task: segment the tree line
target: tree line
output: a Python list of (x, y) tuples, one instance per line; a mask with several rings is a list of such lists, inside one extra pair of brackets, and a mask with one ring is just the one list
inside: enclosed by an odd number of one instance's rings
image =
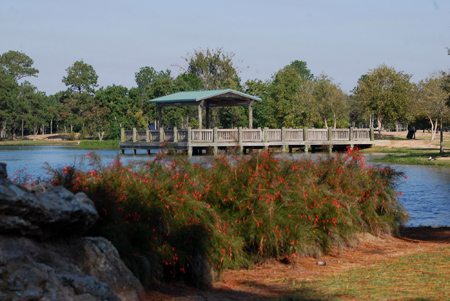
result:
[[(325, 74), (314, 76), (304, 61), (296, 60), (275, 72), (271, 79), (264, 81), (257, 79), (241, 81), (239, 68), (234, 61), (234, 53), (225, 52), (222, 48), (202, 50), (195, 50), (184, 58), (185, 66), (180, 66), (181, 73), (174, 78), (169, 70), (157, 70), (149, 66), (142, 67), (135, 74), (136, 87), (128, 88), (116, 84), (98, 88), (98, 76), (92, 66), (82, 60), (68, 67), (62, 81), (68, 89), (49, 96), (27, 81), (27, 77), (38, 76), (39, 70), (33, 67), (33, 60), (24, 53), (12, 50), (0, 55), (0, 139), (16, 139), (25, 135), (49, 133), (80, 133), (82, 138), (105, 139), (119, 139), (121, 128), (145, 128), (157, 118), (156, 106), (147, 102), (151, 99), (181, 91), (224, 89), (228, 88), (261, 97), (262, 101), (254, 105), (254, 126), (275, 128), (286, 127), (344, 128), (351, 126), (362, 127), (393, 128), (403, 125), (424, 129), (431, 129), (433, 139), (436, 132), (449, 118), (449, 104), (450, 80), (447, 73), (438, 71), (417, 83), (412, 83), (410, 75), (383, 64), (369, 71), (360, 77), (350, 95), (346, 94), (334, 80)], [(211, 110), (210, 124), (214, 127), (225, 128), (248, 127), (248, 107), (230, 107)], [(163, 126), (183, 128), (199, 126), (196, 107), (169, 107), (163, 109)]]

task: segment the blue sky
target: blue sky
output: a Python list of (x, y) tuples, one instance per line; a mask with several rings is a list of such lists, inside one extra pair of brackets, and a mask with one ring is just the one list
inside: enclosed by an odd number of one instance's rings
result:
[(27, 78), (30, 82), (49, 95), (67, 89), (61, 80), (67, 74), (65, 70), (79, 59), (93, 66), (99, 76), (99, 85), (104, 87), (114, 84), (130, 88), (135, 86), (134, 75), (141, 67), (150, 66), (158, 70), (170, 69), (174, 78), (186, 64), (183, 58), (196, 49), (200, 50), (221, 48), (226, 52), (235, 53), (234, 62), (239, 71), (243, 82), (248, 79), (268, 80), (280, 69), (294, 60), (304, 60), (314, 75), (327, 74), (348, 94), (356, 85), (359, 77), (379, 65), (384, 64), (411, 75), (413, 83), (424, 79), (437, 70), (449, 71), (450, 61), (446, 48), (450, 46), (450, 0), (276, 0), (230, 0), (226, 1), (202, 0), (181, 1), (121, 0), (0, 0), (0, 53), (14, 50), (23, 52), (34, 60), (34, 65), (40, 72), (38, 78)]

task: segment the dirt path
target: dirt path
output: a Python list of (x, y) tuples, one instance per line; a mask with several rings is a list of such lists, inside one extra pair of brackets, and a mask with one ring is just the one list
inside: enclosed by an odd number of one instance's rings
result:
[[(306, 257), (300, 258), (295, 262), (286, 265), (276, 261), (258, 266), (249, 270), (229, 270), (224, 272), (222, 279), (216, 282), (212, 290), (202, 291), (183, 286), (169, 285), (163, 285), (156, 291), (148, 291), (148, 300), (245, 300), (259, 298), (277, 298), (285, 296), (287, 288), (294, 284), (312, 280), (319, 275), (338, 273), (351, 269), (369, 266), (391, 259), (416, 253), (430, 251), (441, 246), (450, 246), (450, 226), (440, 228), (406, 228), (402, 230), (401, 237), (397, 238), (389, 237), (380, 238), (369, 235), (362, 236), (360, 245), (354, 248), (346, 248), (342, 250), (337, 250), (319, 258)], [(317, 261), (326, 261), (326, 266), (318, 266)]]

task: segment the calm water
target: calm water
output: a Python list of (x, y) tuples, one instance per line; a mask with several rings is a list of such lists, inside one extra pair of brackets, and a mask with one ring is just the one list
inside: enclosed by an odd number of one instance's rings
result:
[[(433, 168), (422, 166), (396, 165), (389, 165), (397, 170), (403, 171), (408, 178), (399, 185), (398, 190), (404, 194), (400, 198), (400, 202), (404, 205), (411, 217), (408, 226), (417, 226), (421, 225), (434, 226), (450, 226), (450, 168)], [(7, 162), (7, 167), (8, 175), (13, 176), (16, 171), (26, 169), (26, 173), (31, 175), (34, 178), (45, 178), (46, 174), (45, 164), (46, 162), (53, 168), (63, 167), (67, 165), (87, 166), (86, 156), (89, 151), (85, 150), (81, 150), (68, 146), (43, 146), (33, 147), (27, 146), (25, 147), (0, 147), (0, 162)], [(113, 161), (117, 155), (119, 151), (111, 150), (102, 150), (97, 152), (101, 157), (103, 162), (107, 164)], [(132, 160), (151, 160), (152, 156), (147, 156), (143, 153), (134, 156), (130, 155), (122, 156), (121, 161), (126, 163)], [(193, 157), (193, 162), (202, 158)]]

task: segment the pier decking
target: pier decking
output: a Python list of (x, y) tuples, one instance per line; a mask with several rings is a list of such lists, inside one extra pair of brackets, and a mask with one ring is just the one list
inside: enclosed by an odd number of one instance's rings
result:
[(253, 129), (245, 129), (241, 128), (233, 129), (179, 129), (175, 128), (172, 130), (136, 130), (138, 129), (128, 130), (122, 129), (120, 147), (122, 154), (127, 150), (132, 150), (134, 154), (138, 150), (146, 150), (149, 155), (152, 150), (157, 151), (168, 148), (175, 150), (185, 151), (189, 155), (201, 154), (205, 150), (209, 150), (216, 154), (219, 149), (237, 148), (241, 153), (245, 154), (248, 149), (260, 149), (279, 148), (283, 151), (287, 151), (291, 152), (293, 148), (300, 148), (307, 152), (310, 148), (321, 147), (327, 147), (330, 152), (335, 147), (353, 147), (356, 145), (363, 147), (369, 147), (375, 145), (373, 128), (369, 129), (347, 128), (349, 129), (307, 129), (309, 128), (297, 129), (284, 128), (278, 129), (261, 128)]

